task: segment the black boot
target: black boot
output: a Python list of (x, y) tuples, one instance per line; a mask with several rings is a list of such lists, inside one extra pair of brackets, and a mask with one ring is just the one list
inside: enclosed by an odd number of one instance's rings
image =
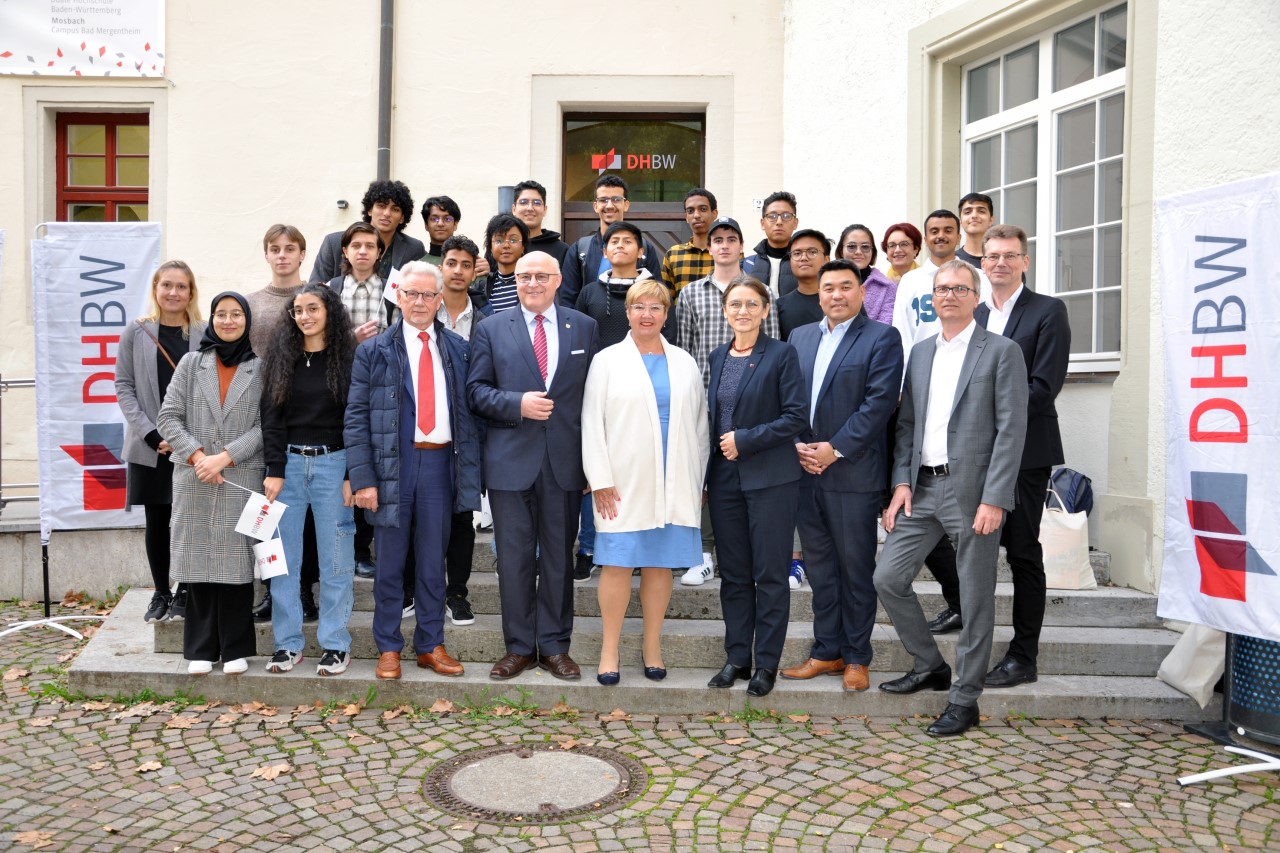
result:
[(303, 612), (303, 622), (317, 622), (319, 614), (318, 607), (310, 584), (306, 584), (301, 587), (301, 600)]
[(272, 615), (272, 602), (270, 590), (269, 580), (261, 581), (263, 588), (263, 595), (261, 599), (252, 609), (252, 614), (254, 622), (267, 622), (271, 621)]

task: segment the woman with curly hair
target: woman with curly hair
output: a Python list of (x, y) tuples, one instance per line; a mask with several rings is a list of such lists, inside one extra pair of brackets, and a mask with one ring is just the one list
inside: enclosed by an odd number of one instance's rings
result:
[(322, 650), (316, 673), (323, 676), (341, 674), (349, 665), (351, 637), (347, 627), (353, 604), (354, 540), (355, 525), (343, 443), (343, 421), (356, 343), (352, 325), (339, 295), (326, 285), (307, 284), (295, 297), (280, 332), (265, 359), (262, 400), (262, 425), (266, 474), (263, 491), (269, 500), (281, 499), (288, 507), (279, 523), (289, 573), (271, 579), (272, 621), (276, 652), (265, 668), (272, 673), (286, 673), (303, 659), (302, 615), (299, 584), (305, 514), (309, 506), (314, 516), (320, 569), (318, 642)]

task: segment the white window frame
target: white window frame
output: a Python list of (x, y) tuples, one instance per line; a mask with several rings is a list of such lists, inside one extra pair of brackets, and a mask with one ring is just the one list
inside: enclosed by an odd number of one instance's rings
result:
[[(1123, 0), (1101, 4), (1087, 12), (1056, 22), (1033, 37), (1011, 42), (960, 66), (961, 97), (960, 110), (960, 171), (962, 192), (970, 192), (972, 177), (972, 143), (1035, 122), (1038, 128), (1037, 143), (1036, 255), (1034, 277), (1037, 291), (1060, 296), (1055, 283), (1057, 174), (1058, 115), (1091, 102), (1096, 104), (1117, 93), (1124, 93), (1126, 114), (1131, 106), (1127, 89), (1127, 65), (1056, 92), (1052, 91), (1054, 34), (1125, 4)], [(1033, 44), (1038, 41), (1038, 95), (1034, 100), (969, 123), (964, 122), (969, 95), (969, 71)], [(1071, 372), (1118, 371), (1124, 346), (1124, 325), (1122, 321), (1120, 350), (1071, 354)], [(1097, 287), (1096, 272), (1098, 258), (1095, 253), (1095, 281), (1090, 291), (1069, 291), (1065, 293), (1093, 292), (1095, 301), (1093, 329), (1097, 327), (1097, 293), (1115, 289)], [(1129, 141), (1126, 137), (1122, 155), (1124, 184), (1129, 180)], [(1122, 307), (1125, 296), (1125, 267), (1122, 262), (1120, 288)], [(1133, 14), (1133, 0), (1129, 0), (1126, 19)], [(1003, 144), (1001, 150), (1002, 184), (1005, 151)], [(1095, 220), (1098, 198), (1095, 182)], [(1003, 66), (998, 80), (1003, 88)], [(1095, 230), (1102, 224), (1095, 221), (1090, 227)], [(1098, 151), (1095, 166), (1103, 159)], [(1095, 55), (1101, 46), (1095, 42)], [(999, 210), (995, 221), (1002, 221)]]

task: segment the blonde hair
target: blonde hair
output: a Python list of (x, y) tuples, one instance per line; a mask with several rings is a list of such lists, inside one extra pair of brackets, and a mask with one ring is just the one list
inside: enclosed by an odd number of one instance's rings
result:
[(154, 322), (159, 323), (161, 312), (156, 293), (159, 282), (164, 272), (168, 270), (178, 270), (188, 278), (190, 289), (190, 299), (187, 306), (182, 324), (183, 336), (189, 338), (191, 325), (202, 321), (199, 305), (198, 293), (195, 275), (189, 266), (183, 261), (175, 259), (163, 263), (158, 267), (153, 275), (150, 287), (148, 313), (141, 318), (141, 322)]
[(661, 302), (665, 309), (670, 310), (672, 301), (668, 288), (657, 279), (648, 278), (631, 285), (628, 289), (624, 304), (625, 309), (629, 310), (635, 302), (643, 298), (654, 298)]

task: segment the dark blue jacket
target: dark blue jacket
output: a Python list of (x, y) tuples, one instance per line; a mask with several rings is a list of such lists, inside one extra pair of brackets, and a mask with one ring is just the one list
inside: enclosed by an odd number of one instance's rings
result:
[[(738, 387), (732, 422), (738, 457), (737, 464), (742, 490), (762, 489), (800, 480), (803, 472), (795, 446), (808, 427), (808, 401), (804, 396), (804, 379), (796, 350), (790, 344), (760, 334), (747, 360), (747, 364)], [(719, 452), (720, 434), (717, 424), (719, 415), (717, 398), (722, 370), (728, 354), (729, 343), (712, 350), (710, 361), (708, 397), (712, 454)]]
[[(601, 232), (597, 229), (575, 242), (565, 256), (561, 266), (562, 280), (557, 300), (559, 304), (569, 308), (576, 308), (578, 296), (586, 284), (597, 280), (603, 255), (603, 244)], [(662, 281), (662, 261), (665, 254), (646, 237), (643, 241), (642, 256), (639, 261), (639, 266), (649, 271), (655, 280)]]
[[(402, 460), (400, 408), (411, 374), (402, 335), (403, 320), (398, 320), (381, 334), (362, 343), (356, 351), (345, 419), (344, 437), (352, 492), (375, 485), (378, 489), (378, 510), (367, 515), (374, 526), (398, 527), (400, 465)], [(466, 381), (470, 360), (468, 342), (436, 322), (437, 341), (443, 359), (449, 405), (454, 473), (454, 512), (479, 510), (483, 425), (472, 417), (466, 398)]]

